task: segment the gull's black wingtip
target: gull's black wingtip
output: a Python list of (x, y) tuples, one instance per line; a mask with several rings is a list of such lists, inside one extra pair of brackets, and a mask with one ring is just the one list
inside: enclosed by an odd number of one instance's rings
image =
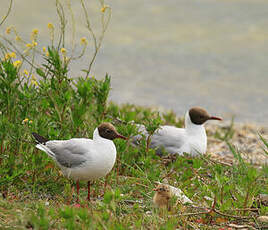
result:
[(44, 137), (34, 132), (32, 132), (32, 134), (36, 141), (41, 144), (44, 144), (49, 140)]

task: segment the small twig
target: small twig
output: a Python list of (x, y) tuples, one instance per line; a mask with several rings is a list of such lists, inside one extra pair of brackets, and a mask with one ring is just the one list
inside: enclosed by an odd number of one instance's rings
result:
[(227, 226), (230, 227), (233, 229), (235, 228), (236, 229), (250, 229), (255, 230), (257, 229), (252, 226), (248, 225), (240, 225), (232, 224), (232, 223)]
[(217, 164), (221, 164), (225, 166), (232, 167), (232, 164), (230, 164), (226, 162), (218, 161), (210, 159), (208, 159), (202, 158), (204, 159), (211, 162), (212, 163)]
[(73, 57), (75, 49), (75, 33), (76, 35), (75, 19), (74, 14), (72, 9), (70, 0), (67, 0), (67, 6), (69, 10), (71, 18), (72, 34), (71, 46), (72, 48), (71, 53), (71, 57)]
[(87, 28), (89, 32), (92, 37), (94, 44), (94, 53), (90, 62), (89, 65), (88, 69), (86, 71), (86, 78), (88, 78), (90, 72), (93, 64), (95, 60), (99, 50), (102, 44), (103, 39), (111, 18), (111, 8), (106, 6), (106, 10), (108, 11), (107, 20), (105, 21), (104, 15), (104, 11), (101, 18), (102, 28), (101, 34), (98, 40), (91, 26), (91, 25), (87, 11), (84, 1), (85, 0), (80, 0), (86, 21), (87, 25)]
[(57, 49), (58, 51), (62, 43), (62, 47), (66, 46), (65, 45), (65, 33), (66, 21), (63, 7), (59, 0), (56, 0), (56, 5), (57, 13), (59, 17), (60, 21), (60, 26), (61, 32), (59, 41)]
[(210, 212), (208, 211), (205, 211), (201, 212), (191, 213), (179, 214), (179, 216), (191, 216), (204, 214), (208, 214)]
[(218, 214), (223, 216), (239, 219), (253, 219), (253, 217), (249, 216), (241, 216), (226, 214), (221, 212), (215, 209), (213, 211)]
[(10, 0), (10, 4), (6, 15), (5, 15), (0, 23), (0, 26), (3, 24), (9, 15), (10, 14), (13, 2), (13, 0)]
[(134, 183), (137, 185), (142, 186), (146, 188), (151, 188), (149, 186), (136, 182)]
[[(194, 215), (209, 214), (214, 212), (218, 214), (219, 215), (232, 218), (241, 219), (254, 219), (254, 217), (248, 216), (240, 216), (234, 215), (223, 213), (216, 209), (215, 210), (216, 202), (216, 197), (215, 195), (213, 203), (210, 209), (207, 211), (192, 213), (179, 214), (179, 216), (189, 216)], [(193, 208), (197, 208), (206, 210), (209, 208), (204, 207), (200, 207), (192, 206)], [(247, 211), (248, 210), (255, 210), (257, 209), (250, 208), (246, 208)], [(239, 211), (240, 209), (232, 209), (234, 210), (229, 210), (232, 211)], [(243, 210), (245, 210), (245, 209), (241, 209)]]
[(239, 208), (235, 209), (231, 209), (227, 211), (246, 211), (244, 210), (249, 211), (257, 211), (260, 209), (256, 208)]
[(151, 140), (151, 136), (154, 134), (149, 134), (146, 139), (146, 152), (148, 153), (150, 146)]

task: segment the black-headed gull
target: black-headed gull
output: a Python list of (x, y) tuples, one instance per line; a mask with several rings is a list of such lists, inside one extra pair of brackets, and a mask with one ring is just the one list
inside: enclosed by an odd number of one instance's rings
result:
[(103, 123), (94, 130), (93, 139), (79, 138), (73, 138), (69, 140), (52, 140), (50, 141), (36, 133), (32, 133), (38, 144), (35, 146), (39, 149), (47, 153), (60, 167), (64, 175), (75, 180), (77, 184), (77, 202), (79, 202), (79, 180), (84, 180), (88, 181), (88, 200), (90, 200), (90, 181), (106, 176), (112, 169), (116, 160), (116, 148), (113, 142), (115, 138), (128, 139), (118, 133), (113, 125), (109, 123)]
[[(179, 128), (172, 126), (160, 126), (151, 137), (150, 148), (154, 148), (158, 154), (162, 153), (163, 149), (169, 153), (182, 155), (184, 152), (192, 155), (193, 156), (206, 153), (207, 145), (207, 137), (205, 129), (204, 124), (207, 120), (222, 120), (221, 118), (209, 115), (206, 110), (198, 107), (194, 107), (185, 113), (185, 128)], [(139, 125), (139, 132), (148, 137), (145, 127), (143, 125)], [(133, 138), (133, 143), (137, 144), (139, 139), (141, 138), (141, 135), (138, 135)]]

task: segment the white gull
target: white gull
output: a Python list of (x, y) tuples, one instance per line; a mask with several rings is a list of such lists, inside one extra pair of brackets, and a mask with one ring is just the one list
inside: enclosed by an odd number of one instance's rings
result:
[(36, 147), (45, 152), (57, 163), (62, 170), (63, 174), (69, 178), (76, 180), (77, 184), (77, 202), (79, 202), (79, 180), (84, 180), (88, 181), (88, 200), (90, 200), (90, 182), (106, 175), (112, 170), (116, 160), (116, 148), (113, 141), (116, 138), (128, 139), (118, 133), (113, 125), (109, 123), (103, 123), (94, 130), (93, 139), (79, 138), (75, 138), (68, 140), (52, 140), (50, 141), (36, 133), (32, 133), (37, 143)]
[[(221, 118), (209, 115), (206, 110), (198, 107), (194, 107), (185, 113), (185, 128), (179, 128), (172, 126), (160, 126), (151, 137), (150, 148), (156, 149), (156, 154), (162, 154), (163, 149), (167, 152), (173, 154), (177, 154), (181, 155), (184, 153), (188, 153), (193, 156), (204, 154), (206, 153), (207, 145), (207, 137), (205, 128), (204, 123), (208, 120), (222, 120)], [(148, 133), (143, 125), (139, 125), (138, 131), (143, 135), (138, 135), (133, 138), (133, 143), (138, 144), (140, 138), (144, 135), (148, 138)]]

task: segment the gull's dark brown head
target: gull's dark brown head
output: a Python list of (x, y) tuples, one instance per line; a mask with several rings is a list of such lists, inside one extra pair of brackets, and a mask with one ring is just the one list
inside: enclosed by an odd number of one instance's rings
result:
[(197, 124), (195, 125), (200, 125), (204, 124), (207, 120), (222, 120), (221, 118), (213, 116), (210, 116), (207, 111), (199, 107), (194, 107), (189, 110), (189, 115), (192, 123)]
[(120, 138), (126, 140), (127, 138), (117, 132), (116, 128), (110, 123), (103, 123), (98, 126), (98, 131), (100, 136), (106, 139), (113, 140), (117, 138)]

